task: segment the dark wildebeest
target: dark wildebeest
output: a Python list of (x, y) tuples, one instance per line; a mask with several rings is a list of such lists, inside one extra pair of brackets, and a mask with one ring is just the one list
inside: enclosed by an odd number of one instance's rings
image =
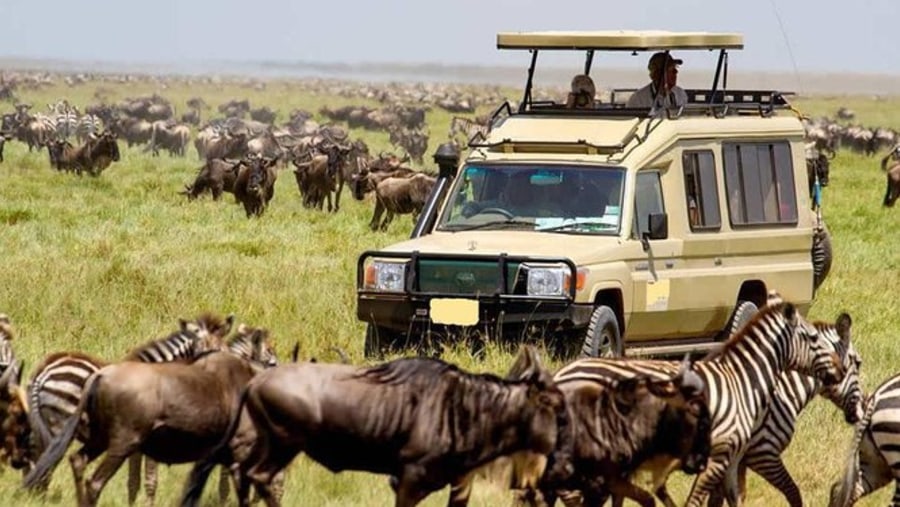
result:
[[(886, 172), (887, 182), (887, 187), (885, 196), (882, 204), (887, 207), (892, 207), (897, 199), (900, 195), (900, 144), (891, 149), (889, 153), (881, 160), (881, 169)], [(893, 163), (889, 165), (892, 160)]]
[(120, 155), (116, 135), (110, 131), (106, 131), (98, 136), (89, 139), (83, 145), (76, 147), (66, 141), (57, 140), (47, 145), (51, 165), (59, 170), (74, 171), (80, 176), (83, 170), (92, 176), (97, 176), (113, 162), (120, 160)]
[(185, 186), (185, 190), (180, 193), (187, 196), (190, 201), (207, 191), (211, 192), (214, 200), (218, 200), (224, 192), (234, 193), (234, 184), (243, 160), (208, 159), (204, 165), (200, 168), (193, 184)]
[(235, 460), (239, 499), (244, 506), (251, 481), (268, 505), (279, 505), (270, 488), (271, 482), (301, 451), (333, 472), (355, 470), (390, 475), (398, 507), (414, 506), (434, 491), (465, 479), (471, 471), (502, 456), (525, 450), (545, 455), (555, 447), (558, 426), (565, 416), (564, 397), (554, 384), (548, 372), (541, 370), (523, 380), (504, 380), (489, 374), (472, 374), (437, 359), (407, 358), (371, 367), (317, 363), (287, 364), (264, 372), (244, 391), (241, 424), (234, 423), (232, 433), (240, 426), (253, 426), (250, 449), (234, 449), (231, 444), (243, 439), (230, 437), (193, 470), (181, 505), (197, 505), (208, 473), (215, 463)]
[[(95, 505), (104, 486), (128, 457), (136, 453), (142, 453), (159, 463), (184, 463), (202, 459), (223, 438), (232, 420), (240, 415), (239, 402), (241, 391), (260, 366), (228, 352), (212, 351), (201, 356), (192, 363), (162, 363), (122, 362), (103, 367), (88, 380), (76, 413), (68, 419), (61, 433), (56, 436), (24, 481), (25, 487), (30, 487), (45, 480), (52, 469), (62, 458), (80, 426), (82, 414), (88, 417), (88, 437), (82, 448), (70, 457), (75, 483), (77, 500), (80, 506)], [(88, 481), (83, 480), (86, 466), (105, 452), (106, 456)]]
[(170, 156), (185, 156), (186, 148), (190, 139), (190, 128), (184, 124), (174, 124), (168, 121), (164, 121), (160, 120), (153, 123), (151, 129), (151, 137), (147, 150), (151, 151), (154, 156), (158, 156), (160, 147), (167, 150)]
[(258, 158), (245, 158), (242, 162), (236, 179), (234, 183), (234, 193), (236, 200), (242, 204), (248, 217), (261, 216), (265, 211), (274, 194), (274, 190), (277, 174), (275, 166), (278, 159)]
[[(807, 146), (806, 153), (806, 160), (809, 190), (809, 194), (812, 199), (815, 199), (815, 183), (817, 179), (821, 188), (827, 187), (829, 183), (830, 161), (834, 156), (834, 151), (828, 155), (822, 150), (816, 149), (811, 146)], [(812, 206), (815, 207), (818, 203), (814, 201)]]
[[(670, 378), (633, 377), (610, 383), (600, 383), (589, 377), (568, 379), (557, 384), (565, 395), (568, 424), (561, 428), (555, 451), (549, 455), (545, 469), (542, 463), (526, 453), (520, 453), (513, 458), (514, 468), (511, 486), (524, 489), (533, 504), (537, 490), (550, 506), (558, 494), (564, 493), (568, 504), (574, 490), (580, 490), (586, 505), (601, 505), (608, 495), (631, 499), (642, 505), (651, 507), (655, 505), (652, 495), (630, 482), (630, 476), (640, 467), (656, 466), (657, 457), (661, 467), (676, 459), (686, 473), (696, 473), (703, 470), (711, 449), (711, 420), (705, 383), (692, 369), (691, 362), (686, 358), (676, 373)], [(517, 361), (508, 376), (514, 378), (530, 374), (538, 357), (533, 352), (524, 356), (528, 361)], [(466, 490), (459, 498), (469, 498)]]
[(12, 136), (9, 134), (3, 133), (1, 134), (0, 135), (0, 162), (3, 162), (3, 153), (5, 142), (11, 140)]
[[(239, 133), (233, 134), (226, 131), (224, 133), (208, 140), (204, 148), (202, 158), (210, 159), (221, 158), (240, 158), (247, 154), (248, 150), (247, 143), (248, 138), (246, 133)], [(201, 142), (201, 138), (199, 134), (194, 144), (197, 144), (198, 154), (202, 151), (198, 143)]]
[(320, 154), (312, 156), (308, 161), (300, 162), (295, 158), (291, 160), (295, 167), (294, 174), (304, 207), (322, 209), (327, 200), (327, 208), (329, 212), (333, 210), (331, 197), (336, 187), (336, 181), (334, 175), (329, 169), (329, 156)]
[(21, 377), (23, 370), (22, 361), (16, 360), (4, 368), (0, 377), (0, 440), (0, 463), (6, 462), (14, 469), (18, 469), (27, 472), (34, 464), (34, 456), (31, 450), (30, 433), (29, 429), (27, 396), (22, 386)]
[[(413, 221), (415, 221), (425, 204), (436, 182), (436, 178), (422, 173), (417, 173), (410, 177), (390, 177), (380, 182), (375, 189), (376, 201), (372, 219), (369, 224), (371, 229), (384, 231), (392, 220), (395, 214), (412, 214)], [(381, 216), (384, 212), (385, 216), (381, 221)]]

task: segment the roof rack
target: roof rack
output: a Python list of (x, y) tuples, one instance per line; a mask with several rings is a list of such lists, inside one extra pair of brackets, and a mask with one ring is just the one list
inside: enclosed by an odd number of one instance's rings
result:
[(546, 50), (612, 50), (629, 51), (703, 49), (709, 50), (724, 49), (743, 49), (743, 35), (732, 33), (651, 31), (623, 31), (554, 31), (532, 32), (501, 32), (497, 34), (497, 49)]

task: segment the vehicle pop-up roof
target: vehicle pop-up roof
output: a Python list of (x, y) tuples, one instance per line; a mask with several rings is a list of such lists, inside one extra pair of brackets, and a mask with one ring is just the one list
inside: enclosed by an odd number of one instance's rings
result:
[[(532, 100), (533, 77), (538, 55), (541, 51), (586, 51), (583, 74), (589, 74), (595, 51), (628, 51), (719, 50), (717, 67), (710, 90), (688, 90), (690, 108), (695, 109), (701, 105), (705, 111), (712, 106), (728, 104), (733, 107), (753, 107), (761, 114), (769, 114), (774, 106), (787, 106), (781, 93), (770, 91), (754, 91), (726, 92), (727, 85), (728, 49), (743, 49), (743, 38), (741, 34), (729, 33), (648, 31), (547, 31), (543, 32), (502, 32), (497, 34), (497, 49), (529, 50), (532, 54), (523, 99), (519, 106), (518, 113), (539, 112), (549, 104), (538, 103)], [(628, 110), (620, 108), (606, 108), (606, 114), (614, 113), (632, 115), (647, 114), (646, 107), (642, 111)], [(720, 107), (713, 114), (725, 114)]]

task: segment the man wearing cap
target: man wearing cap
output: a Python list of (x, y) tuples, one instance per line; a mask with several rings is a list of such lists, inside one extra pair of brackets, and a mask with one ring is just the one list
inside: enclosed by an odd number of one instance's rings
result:
[(651, 79), (651, 83), (635, 92), (628, 100), (627, 107), (642, 108), (654, 107), (654, 103), (657, 108), (676, 108), (687, 104), (687, 94), (681, 87), (677, 86), (678, 66), (684, 61), (672, 57), (668, 52), (657, 52), (649, 59), (648, 68)]

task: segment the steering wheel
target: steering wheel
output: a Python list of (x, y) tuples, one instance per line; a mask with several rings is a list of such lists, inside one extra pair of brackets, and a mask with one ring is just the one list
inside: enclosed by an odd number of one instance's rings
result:
[(479, 214), (488, 213), (493, 213), (502, 215), (509, 219), (514, 219), (516, 215), (505, 209), (497, 207), (492, 207), (486, 208), (480, 210)]

